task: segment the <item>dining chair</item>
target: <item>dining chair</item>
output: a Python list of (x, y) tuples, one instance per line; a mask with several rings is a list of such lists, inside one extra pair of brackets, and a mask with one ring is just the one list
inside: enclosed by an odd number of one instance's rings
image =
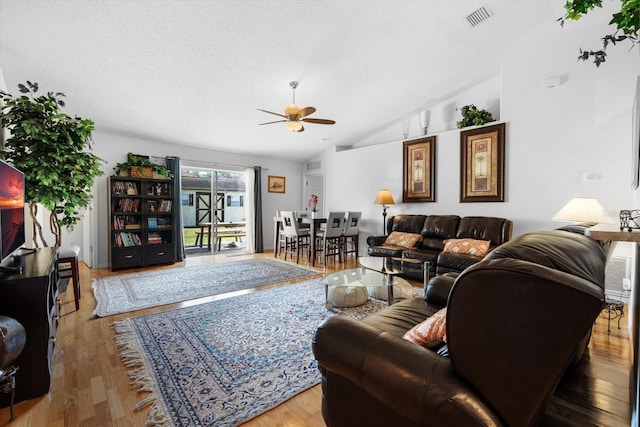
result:
[(293, 211), (281, 211), (283, 230), (286, 239), (285, 248), (285, 262), (287, 258), (287, 253), (290, 253), (292, 258), (295, 250), (296, 256), (296, 263), (299, 263), (300, 259), (300, 251), (306, 247), (307, 259), (310, 259), (310, 238), (311, 238), (309, 229), (303, 229), (299, 227), (297, 218)]
[(362, 212), (349, 211), (347, 214), (343, 234), (343, 252), (345, 260), (348, 254), (351, 253), (355, 254), (356, 259), (359, 254), (359, 225), (362, 214)]
[(276, 256), (279, 256), (284, 253), (286, 254), (288, 240), (284, 232), (283, 222), (282, 218), (281, 211), (277, 210), (275, 215), (280, 219), (277, 221), (278, 227), (278, 242), (276, 242), (277, 247), (276, 248)]
[(301, 222), (303, 218), (308, 218), (309, 214), (305, 211), (294, 211), (294, 215), (296, 216), (299, 228), (304, 229), (310, 229), (310, 224), (308, 223), (303, 223)]
[(342, 236), (343, 230), (343, 225), (345, 216), (345, 212), (329, 212), (325, 228), (317, 231), (315, 238), (316, 238), (316, 252), (322, 251), (323, 255), (324, 263), (326, 265), (328, 257), (338, 257), (339, 262), (342, 262), (343, 240)]

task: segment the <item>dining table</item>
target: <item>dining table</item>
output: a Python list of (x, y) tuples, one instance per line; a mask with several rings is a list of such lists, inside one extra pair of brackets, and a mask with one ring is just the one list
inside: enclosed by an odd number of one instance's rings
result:
[[(298, 218), (299, 223), (305, 224), (309, 224), (310, 228), (310, 237), (311, 235), (310, 244), (311, 258), (310, 262), (313, 267), (315, 265), (316, 255), (316, 241), (315, 237), (317, 230), (319, 230), (322, 224), (327, 222), (327, 217), (319, 217), (302, 217)], [(274, 256), (278, 258), (279, 252), (279, 243), (281, 228), (282, 217), (276, 216), (273, 217), (274, 223)]]

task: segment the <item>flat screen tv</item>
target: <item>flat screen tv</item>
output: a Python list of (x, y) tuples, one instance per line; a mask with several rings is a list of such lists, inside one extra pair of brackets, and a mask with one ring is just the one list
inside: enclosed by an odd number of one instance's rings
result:
[(10, 255), (25, 243), (25, 218), (24, 209), (25, 187), (24, 174), (20, 171), (2, 160), (0, 160), (0, 232), (2, 237), (0, 244), (0, 262), (4, 262)]

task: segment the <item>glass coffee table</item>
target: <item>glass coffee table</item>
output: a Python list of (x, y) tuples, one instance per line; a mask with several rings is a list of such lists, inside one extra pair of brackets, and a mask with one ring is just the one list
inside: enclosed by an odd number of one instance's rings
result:
[(412, 258), (398, 257), (359, 257), (358, 260), (362, 268), (379, 272), (385, 276), (389, 299), (389, 305), (393, 304), (393, 277), (407, 273), (421, 271), (423, 276), (423, 285), (425, 289), (429, 280), (429, 270), (431, 266), (430, 262)]
[(422, 270), (424, 275), (424, 281), (425, 287), (428, 280), (430, 262), (404, 258), (390, 257), (361, 257), (357, 259), (362, 267), (337, 271), (326, 275), (322, 280), (325, 286), (325, 295), (326, 307), (329, 309), (333, 308), (333, 304), (329, 300), (329, 287), (354, 287), (358, 286), (369, 287), (387, 287), (387, 299), (388, 305), (392, 305), (395, 301), (393, 294), (393, 278), (409, 271), (415, 272), (417, 268)]

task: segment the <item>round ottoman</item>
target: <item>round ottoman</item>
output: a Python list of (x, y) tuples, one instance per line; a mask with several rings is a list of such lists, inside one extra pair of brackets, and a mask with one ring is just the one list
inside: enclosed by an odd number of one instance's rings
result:
[(332, 309), (334, 306), (339, 308), (352, 307), (364, 304), (368, 300), (369, 296), (366, 286), (331, 286), (328, 290), (327, 300), (326, 305), (327, 309)]
[[(411, 284), (406, 280), (402, 278), (398, 277), (394, 277), (393, 282), (393, 295), (395, 300), (402, 299), (413, 298), (413, 288)], [(386, 301), (388, 300), (388, 291), (386, 286), (376, 286), (374, 287), (369, 287), (369, 293), (372, 298), (374, 298)]]

